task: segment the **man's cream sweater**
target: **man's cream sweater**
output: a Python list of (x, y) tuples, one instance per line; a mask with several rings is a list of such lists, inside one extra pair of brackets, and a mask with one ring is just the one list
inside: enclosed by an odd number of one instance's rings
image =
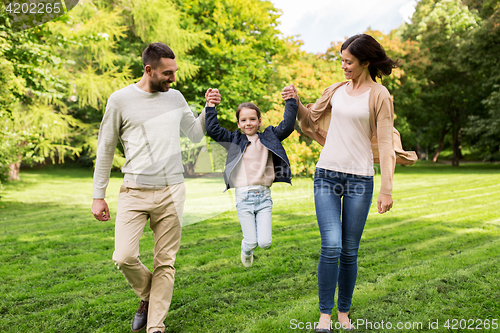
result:
[(164, 186), (184, 182), (180, 140), (181, 131), (193, 142), (201, 141), (205, 133), (205, 121), (204, 112), (196, 119), (180, 91), (172, 89), (166, 92), (149, 93), (139, 89), (136, 85), (132, 84), (114, 93), (109, 97), (105, 113), (99, 131), (93, 188), (93, 199), (104, 198), (110, 175), (115, 150), (119, 138), (124, 148), (126, 162), (122, 169), (125, 181), (131, 181), (139, 185), (152, 186)]

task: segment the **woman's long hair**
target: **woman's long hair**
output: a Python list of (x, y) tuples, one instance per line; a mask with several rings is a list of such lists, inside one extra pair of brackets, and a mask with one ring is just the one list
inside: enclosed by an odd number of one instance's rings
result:
[(359, 60), (361, 64), (369, 62), (368, 70), (372, 79), (376, 82), (376, 77), (382, 78), (383, 75), (389, 75), (392, 73), (392, 69), (397, 67), (400, 65), (398, 60), (394, 61), (387, 56), (383, 48), (378, 41), (375, 40), (372, 36), (365, 34), (358, 34), (347, 39), (342, 45), (341, 52), (346, 49), (355, 57)]

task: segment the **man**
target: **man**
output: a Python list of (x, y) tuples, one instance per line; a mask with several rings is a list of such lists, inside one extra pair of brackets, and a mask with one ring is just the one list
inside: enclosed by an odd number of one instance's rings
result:
[[(147, 327), (147, 333), (163, 333), (164, 323), (171, 301), (174, 283), (174, 265), (176, 254), (180, 246), (182, 217), (185, 198), (185, 190), (181, 158), (180, 131), (187, 135), (192, 142), (200, 142), (205, 134), (205, 111), (196, 119), (181, 93), (169, 87), (175, 80), (177, 68), (174, 52), (166, 45), (161, 43), (152, 43), (143, 51), (144, 72), (141, 80), (112, 94), (109, 98), (99, 133), (94, 179), (92, 214), (100, 221), (110, 220), (109, 208), (104, 198), (109, 179), (115, 149), (119, 138), (124, 148), (126, 161), (123, 167), (124, 181), (120, 189), (115, 227), (115, 248), (113, 260), (142, 302), (132, 322), (132, 331), (137, 332)], [(148, 219), (154, 234), (154, 268), (152, 272), (139, 260), (139, 241)], [(205, 95), (207, 103), (220, 104), (220, 95), (216, 89)]]

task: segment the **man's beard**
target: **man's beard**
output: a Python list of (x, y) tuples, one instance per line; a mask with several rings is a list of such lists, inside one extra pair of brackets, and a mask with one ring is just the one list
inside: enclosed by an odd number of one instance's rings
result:
[(174, 82), (170, 81), (164, 81), (163, 83), (159, 81), (154, 81), (156, 82), (150, 82), (150, 90), (154, 92), (154, 91), (161, 92), (167, 92), (170, 88), (170, 87), (163, 84), (164, 83), (172, 84)]

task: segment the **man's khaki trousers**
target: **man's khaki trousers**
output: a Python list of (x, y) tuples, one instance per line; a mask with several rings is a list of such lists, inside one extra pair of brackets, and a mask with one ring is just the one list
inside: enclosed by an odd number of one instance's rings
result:
[[(149, 301), (149, 307), (147, 327), (147, 333), (152, 333), (156, 331), (164, 331), (164, 321), (167, 315), (171, 301), (173, 291), (175, 270), (174, 266), (175, 258), (180, 246), (182, 218), (185, 196), (185, 183), (176, 184), (165, 187), (151, 187), (145, 188), (134, 183), (125, 181), (120, 189), (115, 227), (115, 250), (113, 256), (115, 263), (133, 289), (137, 296), (142, 300)], [(139, 259), (139, 242), (148, 219), (154, 234), (154, 265), (152, 273)]]

